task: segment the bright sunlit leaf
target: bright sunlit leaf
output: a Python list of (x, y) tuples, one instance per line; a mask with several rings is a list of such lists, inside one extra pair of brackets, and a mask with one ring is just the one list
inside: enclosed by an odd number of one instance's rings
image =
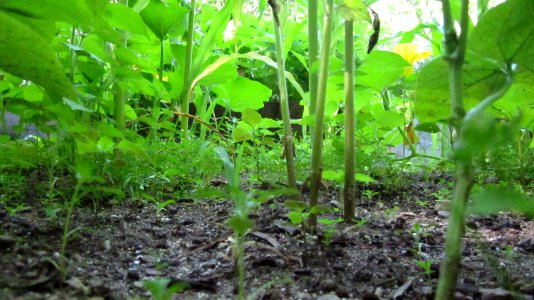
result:
[(359, 20), (368, 21), (366, 22), (372, 23), (370, 15), (366, 5), (363, 0), (343, 0), (341, 5), (339, 6), (339, 10), (342, 17), (346, 20), (358, 21)]
[(359, 182), (369, 183), (372, 182), (376, 182), (376, 180), (369, 176), (361, 173), (356, 173), (355, 176), (355, 180)]

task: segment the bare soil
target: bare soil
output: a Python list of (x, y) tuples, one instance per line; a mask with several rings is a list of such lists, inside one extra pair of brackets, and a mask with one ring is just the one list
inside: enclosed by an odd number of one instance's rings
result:
[[(89, 207), (78, 208), (73, 217), (73, 232), (67, 250), (68, 277), (62, 279), (57, 265), (64, 220), (47, 218), (39, 204), (12, 216), (0, 208), (0, 299), (126, 299), (150, 297), (142, 282), (168, 277), (171, 284), (181, 282), (188, 286), (185, 290), (175, 295), (175, 299), (235, 299), (237, 274), (233, 262), (232, 248), (233, 234), (226, 222), (232, 215), (232, 201), (183, 199), (159, 212), (152, 206), (130, 201), (104, 209), (97, 214)], [(246, 236), (246, 295), (253, 299), (433, 299), (443, 253), (446, 218), (435, 209), (435, 197), (431, 194), (442, 187), (436, 179), (417, 180), (390, 193), (378, 185), (364, 187), (378, 192), (372, 201), (362, 200), (356, 206), (358, 224), (334, 224), (328, 234), (325, 229), (316, 237), (308, 234), (306, 240), (301, 228), (290, 224), (282, 196), (258, 207), (250, 217), (255, 221), (255, 227)], [(534, 299), (534, 221), (518, 215), (503, 213), (486, 217), (468, 217), (456, 299)], [(336, 191), (331, 188), (322, 192), (321, 201), (331, 207), (338, 207), (341, 201)], [(334, 219), (341, 216), (339, 211), (327, 218)]]

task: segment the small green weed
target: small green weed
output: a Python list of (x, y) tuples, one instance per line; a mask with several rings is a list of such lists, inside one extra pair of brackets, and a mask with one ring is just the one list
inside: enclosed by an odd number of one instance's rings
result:
[(172, 299), (173, 295), (182, 291), (188, 288), (188, 284), (181, 282), (174, 283), (170, 285), (172, 279), (166, 278), (158, 278), (160, 279), (155, 279), (151, 281), (144, 282), (144, 287), (150, 292), (153, 299), (156, 300), (168, 300)]

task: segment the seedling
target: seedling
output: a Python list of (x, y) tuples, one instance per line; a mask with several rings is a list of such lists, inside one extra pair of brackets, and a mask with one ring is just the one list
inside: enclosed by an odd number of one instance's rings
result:
[(154, 205), (158, 214), (159, 214), (169, 205), (176, 203), (176, 201), (174, 200), (166, 200), (168, 201), (156, 202), (155, 201)]
[(174, 294), (178, 293), (188, 288), (188, 284), (181, 282), (174, 283), (170, 285), (172, 279), (166, 278), (158, 278), (160, 279), (155, 279), (151, 281), (145, 281), (143, 285), (150, 292), (153, 299), (156, 300), (168, 300), (172, 299)]
[(323, 238), (322, 242), (325, 246), (329, 246), (335, 233), (337, 232), (336, 224), (337, 224), (343, 221), (343, 219), (342, 218), (338, 218), (333, 220), (331, 219), (319, 218), (318, 221), (319, 223), (324, 225), (323, 234)]
[(428, 277), (435, 271), (431, 269), (431, 268), (433, 261), (430, 259), (426, 260), (421, 260), (417, 262), (417, 265), (423, 269), (424, 274)]
[(379, 192), (372, 191), (372, 190), (367, 189), (362, 192), (363, 199), (367, 200), (367, 206), (369, 207), (374, 197), (379, 195)]

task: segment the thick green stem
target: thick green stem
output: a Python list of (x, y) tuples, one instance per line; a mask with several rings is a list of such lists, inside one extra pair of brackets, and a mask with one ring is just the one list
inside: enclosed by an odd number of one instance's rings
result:
[[(457, 165), (456, 184), (454, 194), (451, 205), (451, 210), (448, 223), (445, 248), (445, 258), (441, 265), (440, 274), (436, 295), (436, 299), (440, 300), (453, 299), (456, 285), (461, 257), (462, 238), (464, 229), (465, 207), (472, 186), (474, 181), (474, 172), (472, 164), (472, 155), (457, 156)], [(462, 126), (464, 122), (465, 112), (462, 95), (462, 70), (464, 62), (467, 39), (468, 23), (468, 0), (462, 0), (462, 7), (460, 24), (461, 32), (459, 38), (455, 32), (449, 0), (442, 0), (443, 7), (445, 34), (445, 58), (449, 63), (449, 79), (451, 106), (452, 123), (458, 133), (462, 132)], [(459, 145), (463, 143), (463, 137), (460, 133)]]
[[(320, 64), (318, 87), (318, 91), (315, 115), (315, 122), (313, 130), (311, 171), (310, 182), (311, 187), (310, 200), (310, 207), (318, 205), (318, 196), (322, 172), (322, 153), (326, 94), (331, 43), (332, 30), (333, 24), (334, 0), (328, 0), (325, 12), (325, 21)], [(315, 231), (317, 223), (317, 217), (314, 213), (309, 216), (310, 230)]]
[[(194, 38), (195, 6), (195, 0), (191, 0), (189, 15), (188, 25), (187, 40), (186, 53), (184, 65), (184, 80), (183, 89), (181, 97), (181, 112), (188, 114), (189, 110), (191, 81), (190, 79), (191, 75), (192, 57)], [(186, 139), (188, 135), (188, 118), (184, 117), (181, 120), (182, 137)]]
[(309, 0), (308, 5), (308, 52), (309, 66), (308, 64), (309, 72), (309, 112), (311, 115), (315, 114), (316, 107), (317, 91), (318, 77), (318, 73), (313, 71), (313, 66), (318, 59), (319, 52), (318, 31), (318, 5), (317, 0)]
[(354, 41), (353, 32), (353, 21), (345, 21), (345, 83), (345, 108), (344, 112), (345, 120), (345, 150), (344, 155), (345, 177), (345, 181), (343, 194), (344, 198), (344, 220), (349, 223), (354, 218), (355, 210), (354, 206), (355, 198), (355, 132), (354, 74), (354, 60), (353, 45)]
[[(275, 36), (275, 40), (277, 55), (278, 77), (278, 82), (280, 94), (280, 103), (283, 122), (284, 139), (283, 139), (285, 150), (285, 156), (287, 165), (288, 179), (288, 185), (292, 188), (296, 188), (296, 171), (294, 157), (294, 149), (292, 131), (291, 126), (289, 105), (287, 87), (285, 73), (285, 66), (283, 44), (283, 40), (280, 25), (277, 21), (279, 17), (273, 18)], [(272, 7), (274, 15), (278, 15), (276, 3)]]
[(462, 238), (464, 229), (465, 209), (467, 200), (474, 181), (474, 172), (470, 157), (464, 162), (459, 162), (457, 166), (456, 183), (452, 201), (446, 236), (445, 253), (445, 257), (441, 265), (440, 272), (440, 278), (436, 295), (437, 300), (453, 299), (455, 290), (456, 282), (458, 276), (461, 257)]

